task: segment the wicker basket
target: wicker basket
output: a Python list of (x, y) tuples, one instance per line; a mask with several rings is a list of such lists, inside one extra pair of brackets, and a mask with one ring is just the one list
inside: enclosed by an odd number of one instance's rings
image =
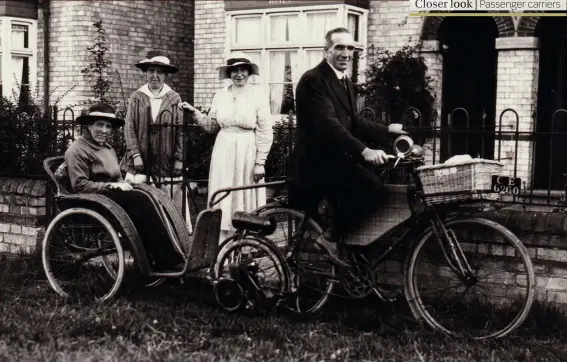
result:
[(423, 189), (424, 196), (426, 204), (439, 204), (467, 201), (498, 200), (498, 194), (492, 191), (492, 175), (499, 174), (502, 170), (503, 164), (496, 161), (477, 158), (457, 164), (441, 164), (419, 167), (417, 170)]

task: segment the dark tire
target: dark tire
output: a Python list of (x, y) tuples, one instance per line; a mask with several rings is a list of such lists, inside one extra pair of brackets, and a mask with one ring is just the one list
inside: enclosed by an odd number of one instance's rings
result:
[[(42, 244), (42, 263), (48, 280), (52, 288), (62, 297), (89, 302), (94, 301), (101, 302), (111, 299), (119, 290), (124, 277), (125, 264), (124, 253), (118, 234), (109, 221), (100, 214), (92, 210), (80, 208), (71, 208), (62, 212), (55, 217), (47, 228)], [(109, 269), (109, 259), (115, 266)], [(73, 232), (81, 231), (80, 235)]]
[[(405, 295), (414, 316), (431, 327), (449, 334), (470, 337), (477, 339), (498, 338), (508, 335), (524, 322), (533, 303), (535, 282), (533, 266), (526, 248), (512, 232), (503, 226), (490, 220), (472, 217), (454, 219), (444, 223), (445, 229), (455, 248), (442, 247), (431, 228), (414, 244), (406, 260), (404, 268), (404, 283)], [(460, 272), (460, 265), (470, 267), (470, 272)], [(448, 295), (451, 290), (455, 290), (456, 296)], [(479, 296), (470, 295), (477, 291), (481, 292)], [(428, 258), (422, 262), (421, 256)], [(486, 263), (485, 268), (480, 265)]]
[[(220, 249), (212, 268), (212, 274), (213, 280), (218, 281), (222, 278), (230, 278), (229, 266), (238, 260), (238, 263), (243, 263), (247, 266), (253, 263), (258, 266), (258, 286), (267, 297), (274, 298), (282, 298), (290, 289), (290, 275), (288, 266), (280, 253), (270, 241), (263, 238), (259, 235), (249, 234), (241, 238), (233, 238)], [(272, 267), (266, 267), (271, 263)], [(252, 253), (251, 250), (257, 250)]]

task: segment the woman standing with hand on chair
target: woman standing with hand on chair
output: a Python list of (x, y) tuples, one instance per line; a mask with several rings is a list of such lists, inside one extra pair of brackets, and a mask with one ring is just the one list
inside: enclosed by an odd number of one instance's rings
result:
[[(213, 149), (210, 166), (208, 196), (209, 200), (215, 191), (221, 188), (247, 185), (263, 181), (265, 174), (265, 163), (273, 142), (273, 133), (268, 99), (262, 91), (249, 83), (250, 75), (259, 75), (258, 66), (250, 61), (243, 52), (236, 52), (228, 59), (226, 65), (219, 68), (219, 80), (230, 79), (232, 84), (218, 91), (215, 95), (208, 116), (204, 114), (187, 102), (180, 103), (180, 107), (193, 113), (195, 119), (200, 126), (210, 133), (219, 131)], [(266, 188), (257, 188), (248, 190), (234, 191), (218, 204), (222, 211), (221, 232), (221, 241), (227, 237), (232, 229), (231, 216), (236, 211), (251, 211), (266, 203)]]
[(171, 74), (178, 72), (178, 68), (170, 63), (170, 59), (161, 51), (149, 51), (145, 59), (134, 65), (144, 72), (146, 83), (134, 92), (130, 98), (125, 123), (125, 137), (127, 152), (121, 163), (122, 170), (126, 173), (126, 180), (136, 183), (148, 181), (155, 184), (172, 199), (181, 213), (185, 204), (186, 219), (187, 227), (192, 230), (189, 213), (188, 201), (183, 199), (183, 179), (182, 174), (184, 143), (183, 117), (177, 105), (181, 102), (180, 95), (166, 84)]

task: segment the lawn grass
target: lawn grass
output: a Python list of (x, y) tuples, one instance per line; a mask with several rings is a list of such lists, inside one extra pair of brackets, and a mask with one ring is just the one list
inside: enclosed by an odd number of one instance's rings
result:
[(514, 336), (494, 341), (474, 341), (452, 338), (413, 323), (404, 304), (381, 304), (372, 298), (365, 301), (335, 301), (325, 308), (321, 315), (309, 321), (299, 321), (287, 316), (278, 315), (248, 316), (223, 312), (214, 303), (210, 287), (205, 282), (189, 280), (183, 284), (171, 283), (158, 288), (126, 291), (115, 300), (101, 305), (80, 305), (64, 304), (50, 288), (37, 259), (27, 256), (10, 257), (0, 254), (0, 361), (283, 361), (554, 361), (567, 360), (567, 319), (558, 310), (536, 304), (528, 320)]

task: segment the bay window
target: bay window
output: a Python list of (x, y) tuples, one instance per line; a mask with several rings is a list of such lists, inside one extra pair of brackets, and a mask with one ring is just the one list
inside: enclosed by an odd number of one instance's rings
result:
[[(294, 108), (295, 90), (297, 83), (304, 72), (314, 67), (324, 59), (325, 34), (333, 28), (344, 27), (350, 30), (355, 40), (357, 52), (362, 52), (366, 46), (366, 34), (368, 10), (344, 4), (332, 4), (297, 7), (245, 10), (227, 12), (227, 30), (228, 28), (226, 55), (234, 51), (241, 51), (248, 55), (260, 68), (260, 76), (252, 76), (249, 82), (261, 86), (269, 95), (271, 113), (277, 118)], [(360, 63), (358, 68), (350, 66), (347, 72), (354, 82), (360, 77), (352, 71), (365, 65)], [(360, 58), (358, 54), (354, 58)]]
[(23, 89), (29, 89), (30, 85), (36, 81), (37, 63), (36, 65), (37, 49), (37, 22), (34, 20), (23, 19), (8, 17), (0, 17), (0, 87), (2, 95), (9, 98), (13, 98), (21, 104), (27, 102), (27, 92), (22, 92)]

